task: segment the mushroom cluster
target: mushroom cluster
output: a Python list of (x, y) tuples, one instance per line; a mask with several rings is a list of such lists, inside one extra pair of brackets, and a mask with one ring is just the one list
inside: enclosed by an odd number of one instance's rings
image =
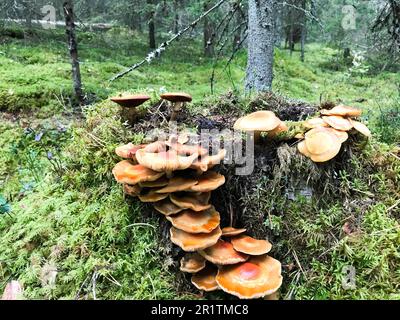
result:
[(353, 107), (343, 105), (339, 105), (329, 110), (324, 109), (320, 111), (321, 117), (314, 118), (306, 120), (303, 125), (308, 131), (303, 135), (301, 134), (295, 137), (302, 139), (298, 144), (298, 151), (315, 162), (325, 162), (335, 157), (339, 152), (343, 143), (348, 139), (348, 131), (353, 129), (368, 137), (372, 135), (366, 125), (354, 119), (360, 117), (362, 112), (361, 110)]
[(243, 234), (247, 230), (228, 227), (220, 228), (220, 214), (210, 202), (211, 192), (225, 183), (225, 177), (217, 172), (210, 169), (221, 162), (225, 155), (225, 150), (221, 149), (214, 155), (209, 155), (209, 150), (197, 144), (190, 144), (186, 136), (172, 136), (166, 141), (158, 141), (145, 145), (134, 145), (130, 143), (116, 148), (115, 153), (124, 159), (115, 165), (112, 171), (116, 181), (123, 184), (124, 193), (130, 196), (138, 197), (140, 201), (152, 203), (155, 209), (171, 222), (170, 237), (172, 242), (186, 252), (180, 262), (180, 270), (192, 274), (191, 281), (199, 290), (210, 291), (220, 289), (235, 296), (246, 299), (263, 297), (277, 291), (282, 283), (281, 268), (280, 262), (267, 255), (272, 246), (267, 240), (257, 240)]

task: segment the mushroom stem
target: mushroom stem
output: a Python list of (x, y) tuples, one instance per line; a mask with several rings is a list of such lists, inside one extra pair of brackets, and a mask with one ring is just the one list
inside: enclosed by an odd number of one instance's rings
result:
[(170, 118), (170, 121), (176, 121), (179, 111), (181, 110), (184, 104), (184, 102), (180, 102), (174, 102), (172, 106), (172, 110)]
[(255, 144), (259, 144), (261, 137), (261, 131), (254, 131), (254, 142)]
[(129, 124), (132, 125), (134, 124), (136, 119), (138, 115), (136, 108), (121, 107), (121, 115), (124, 121), (128, 121)]

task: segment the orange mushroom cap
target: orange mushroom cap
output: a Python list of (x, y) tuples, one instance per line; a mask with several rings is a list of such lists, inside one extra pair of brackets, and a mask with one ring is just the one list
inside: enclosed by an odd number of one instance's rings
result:
[(213, 171), (209, 171), (199, 177), (198, 182), (198, 183), (194, 185), (189, 188), (189, 191), (198, 192), (206, 192), (211, 191), (216, 189), (225, 183), (225, 177), (222, 175), (218, 173)]
[(192, 283), (197, 289), (207, 291), (207, 292), (212, 291), (219, 289), (219, 287), (216, 281), (217, 270), (218, 269), (212, 266), (208, 266), (203, 269), (197, 273), (192, 276), (191, 281)]
[(157, 193), (156, 190), (151, 190), (147, 193), (138, 195), (138, 198), (143, 202), (157, 202), (162, 200), (168, 197), (168, 194)]
[(191, 169), (195, 169), (204, 172), (212, 168), (223, 160), (226, 154), (226, 150), (224, 149), (220, 149), (217, 154), (213, 155), (209, 155), (203, 156), (199, 159), (195, 160), (190, 167)]
[(162, 200), (157, 202), (154, 204), (154, 208), (159, 212), (167, 216), (173, 214), (175, 214), (180, 212), (185, 209), (183, 208), (181, 208), (172, 203), (169, 198), (166, 198)]
[(358, 121), (353, 120), (349, 119), (349, 120), (353, 126), (355, 130), (359, 132), (365, 136), (367, 137), (371, 137), (371, 132), (366, 125)]
[(199, 254), (197, 252), (195, 253), (186, 253), (184, 257), (181, 258), (180, 263), (180, 270), (183, 272), (192, 273), (196, 273), (205, 268), (206, 264), (206, 260)]
[(154, 181), (149, 181), (139, 182), (140, 187), (153, 188), (163, 187), (167, 185), (169, 183), (169, 179), (164, 176), (162, 176), (162, 177)]
[(234, 249), (240, 252), (245, 253), (251, 255), (260, 255), (268, 253), (271, 249), (272, 245), (269, 241), (265, 240), (258, 240), (246, 235), (239, 235), (239, 236), (232, 238), (231, 241), (232, 244)]
[(269, 131), (268, 136), (269, 138), (273, 138), (277, 136), (279, 133), (288, 131), (288, 127), (285, 122), (281, 121), (281, 122), (276, 128), (271, 131)]
[(190, 233), (209, 233), (213, 230), (219, 226), (220, 220), (220, 215), (218, 211), (217, 212), (213, 206), (206, 210), (198, 212), (189, 209), (182, 211), (175, 215), (166, 217), (172, 224), (176, 228), (184, 231)]
[(349, 106), (341, 105), (339, 105), (329, 110), (324, 109), (319, 112), (323, 115), (332, 116), (330, 115), (349, 117), (357, 117), (361, 116), (363, 110)]
[(321, 118), (312, 118), (303, 122), (303, 126), (310, 129), (321, 126), (323, 127), (327, 127), (329, 125)]
[(198, 183), (199, 182), (195, 179), (188, 178), (176, 176), (170, 179), (168, 184), (162, 188), (156, 191), (158, 193), (169, 193), (182, 191), (186, 190), (190, 190), (190, 188)]
[(170, 194), (170, 200), (176, 205), (182, 208), (185, 208), (190, 209), (194, 211), (202, 211), (207, 209), (211, 207), (211, 204), (208, 203), (210, 198), (211, 194), (210, 192), (206, 192), (204, 193), (199, 193), (201, 194), (194, 193), (190, 193), (181, 195), (175, 194), (174, 193)]
[(184, 170), (190, 167), (195, 160), (197, 159), (198, 155), (196, 153), (188, 156), (184, 156), (180, 155), (175, 151), (171, 150), (162, 152), (154, 153), (148, 153), (145, 149), (141, 149), (136, 152), (136, 157), (138, 162), (144, 166), (158, 172), (167, 171)]
[(180, 155), (187, 155), (198, 154), (198, 156), (202, 156), (208, 154), (208, 150), (199, 145), (189, 145), (183, 144), (176, 142), (166, 142), (166, 145), (170, 147), (170, 149), (174, 150)]
[(192, 97), (188, 94), (183, 92), (170, 92), (168, 93), (164, 93), (160, 95), (162, 99), (167, 100), (173, 102), (190, 102), (192, 101)]
[(220, 268), (216, 277), (216, 281), (221, 289), (226, 292), (236, 296), (242, 299), (253, 299), (263, 297), (271, 294), (277, 291), (280, 287), (282, 283), (281, 268), (281, 263), (277, 260), (267, 255), (260, 255), (262, 256), (252, 257), (246, 262), (241, 263), (234, 265), (223, 266)]
[(240, 118), (235, 122), (234, 127), (235, 130), (248, 131), (260, 132), (265, 131), (271, 131), (277, 128), (281, 124), (281, 120), (271, 111), (257, 111)]
[(182, 230), (178, 229), (172, 226), (170, 230), (171, 241), (175, 244), (182, 248), (184, 251), (191, 252), (199, 250), (204, 249), (213, 245), (217, 242), (221, 235), (221, 229), (218, 227), (209, 233), (198, 233), (196, 234), (188, 233)]
[(353, 126), (349, 120), (340, 116), (323, 116), (322, 119), (328, 124), (335, 129), (345, 131), (351, 130)]
[(298, 144), (298, 148), (300, 152), (309, 157), (315, 162), (324, 162), (329, 160), (335, 157), (339, 152), (341, 148), (341, 141), (338, 137), (337, 133), (333, 129), (321, 127), (317, 127), (312, 129), (305, 134), (305, 141)]
[(146, 146), (145, 144), (135, 145), (131, 143), (129, 143), (118, 147), (116, 147), (115, 152), (117, 155), (121, 157), (126, 159), (130, 159), (134, 158), (135, 155), (137, 150), (144, 148)]
[(218, 240), (216, 244), (203, 250), (200, 250), (199, 253), (201, 255), (207, 260), (214, 264), (221, 265), (226, 265), (235, 264), (246, 261), (248, 259), (248, 255), (239, 252), (234, 249), (231, 243), (222, 240)]
[(157, 172), (150, 169), (144, 166), (140, 165), (134, 165), (128, 160), (123, 160), (116, 164), (113, 169), (112, 172), (115, 178), (118, 183), (124, 183), (132, 185), (136, 184), (140, 182), (149, 181), (154, 181), (158, 179), (165, 174), (162, 172)]
[(124, 107), (130, 108), (131, 107), (136, 107), (142, 104), (151, 98), (150, 96), (142, 94), (133, 94), (135, 95), (130, 95), (114, 97), (110, 98), (110, 100)]
[(222, 236), (229, 237), (238, 235), (243, 233), (247, 231), (246, 230), (245, 228), (239, 228), (239, 229), (232, 227), (224, 227), (222, 230)]

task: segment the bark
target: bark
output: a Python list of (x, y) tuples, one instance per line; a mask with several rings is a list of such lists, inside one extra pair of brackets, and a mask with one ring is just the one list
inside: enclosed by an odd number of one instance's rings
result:
[[(203, 35), (204, 51), (204, 55), (207, 57), (213, 57), (214, 55), (214, 46), (212, 42), (213, 34), (213, 25), (211, 21), (208, 17), (204, 17)], [(204, 4), (204, 11), (207, 11), (211, 6), (211, 2), (209, 1), (205, 1)]]
[(72, 0), (68, 0), (64, 2), (63, 7), (65, 18), (66, 31), (69, 51), (71, 59), (72, 71), (72, 76), (74, 92), (77, 101), (80, 105), (84, 105), (84, 97), (82, 89), (81, 77), (80, 70), (80, 66), (78, 56), (77, 40), (76, 39), (74, 19), (73, 2)]
[(265, 91), (270, 91), (272, 88), (273, 72), (274, 34), (275, 6), (275, 0), (249, 0), (248, 19), (248, 58), (246, 74), (246, 91), (254, 91), (258, 92)]
[(149, 45), (150, 49), (154, 49), (156, 48), (155, 31), (155, 25), (154, 20), (155, 16), (155, 12), (152, 6), (153, 3), (152, 0), (147, 0), (147, 4), (150, 5), (151, 5), (151, 7), (148, 14), (148, 27), (149, 41)]

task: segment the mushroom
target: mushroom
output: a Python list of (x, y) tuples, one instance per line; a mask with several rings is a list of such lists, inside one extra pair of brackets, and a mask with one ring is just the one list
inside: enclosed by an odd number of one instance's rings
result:
[(165, 215), (166, 216), (173, 214), (176, 214), (186, 209), (177, 206), (173, 203), (171, 202), (169, 198), (166, 198), (162, 200), (157, 202), (154, 204), (154, 208), (159, 212)]
[(188, 178), (182, 177), (177, 176), (170, 179), (168, 184), (162, 188), (157, 190), (156, 192), (159, 193), (169, 193), (182, 191), (186, 190), (190, 190), (190, 188), (198, 183), (199, 182), (195, 179)]
[(118, 147), (116, 147), (115, 152), (117, 155), (123, 158), (128, 159), (136, 160), (135, 155), (137, 150), (144, 148), (146, 146), (145, 144), (135, 145), (131, 143), (129, 143)]
[(279, 133), (288, 131), (288, 127), (285, 122), (281, 121), (281, 122), (276, 128), (269, 132), (267, 136), (268, 138), (272, 138), (276, 137)]
[(223, 266), (219, 269), (216, 277), (216, 281), (221, 289), (226, 292), (236, 296), (242, 299), (251, 299), (260, 298), (272, 294), (278, 290), (282, 284), (281, 267), (281, 263), (277, 260), (267, 255), (260, 255), (262, 256), (252, 257), (246, 262), (234, 265)]
[(194, 185), (189, 188), (189, 191), (198, 192), (208, 192), (216, 189), (225, 183), (225, 177), (222, 175), (213, 171), (209, 171), (199, 177), (198, 182), (198, 183)]
[(218, 227), (209, 233), (196, 233), (198, 234), (189, 233), (171, 226), (170, 233), (171, 241), (175, 244), (182, 248), (184, 251), (191, 252), (204, 249), (213, 245), (217, 242), (221, 235), (221, 229)]
[(110, 98), (110, 100), (118, 104), (122, 107), (121, 113), (123, 118), (125, 118), (131, 124), (133, 124), (137, 116), (137, 112), (136, 107), (137, 107), (145, 102), (151, 98), (150, 96), (143, 94), (133, 94), (135, 95), (130, 95), (114, 97)]
[(170, 147), (170, 149), (174, 150), (180, 155), (190, 155), (196, 153), (200, 156), (204, 156), (204, 155), (208, 154), (208, 150), (199, 145), (189, 145), (183, 144), (176, 142), (170, 143), (172, 142), (166, 142), (166, 145)]
[(200, 250), (199, 253), (203, 257), (214, 264), (221, 265), (228, 265), (235, 264), (246, 261), (248, 259), (248, 255), (239, 252), (234, 249), (231, 243), (222, 240), (218, 240), (216, 244), (203, 250)]
[(189, 233), (209, 233), (213, 230), (219, 226), (220, 220), (220, 215), (218, 211), (217, 212), (213, 206), (206, 210), (200, 212), (196, 212), (192, 210), (188, 209), (184, 210), (180, 212), (175, 215), (169, 215), (165, 217), (169, 220), (175, 228), (182, 230)]
[(195, 160), (190, 167), (191, 169), (195, 169), (196, 170), (200, 173), (205, 172), (210, 169), (219, 164), (224, 158), (226, 154), (226, 150), (224, 149), (220, 149), (217, 154), (213, 155), (208, 155), (204, 156), (199, 159)]
[(334, 129), (332, 129), (332, 131), (338, 138), (341, 143), (344, 143), (348, 138), (349, 137), (347, 132), (346, 131), (342, 131)]
[(254, 139), (255, 143), (259, 143), (261, 132), (268, 132), (272, 131), (281, 125), (281, 121), (273, 112), (269, 111), (257, 111), (240, 118), (236, 121), (234, 125), (234, 129), (249, 132), (254, 132)]
[(168, 179), (164, 176), (154, 181), (149, 181), (139, 182), (139, 186), (142, 187), (153, 188), (162, 187), (166, 186), (169, 182), (169, 179)]
[(157, 193), (156, 190), (150, 190), (148, 193), (144, 194), (139, 194), (138, 197), (142, 202), (157, 202), (162, 200), (168, 197), (168, 194), (166, 193)]
[(224, 227), (222, 230), (222, 236), (229, 237), (238, 235), (243, 233), (246, 232), (246, 229), (242, 228), (236, 229), (238, 228), (230, 227)]
[(206, 264), (206, 260), (200, 255), (196, 252), (197, 253), (186, 253), (184, 257), (181, 258), (180, 263), (180, 270), (183, 272), (192, 273), (196, 273), (205, 268)]
[(142, 190), (142, 188), (138, 185), (131, 185), (125, 184), (124, 183), (123, 188), (124, 193), (130, 196), (135, 197), (139, 195)]
[(168, 93), (161, 94), (162, 99), (170, 101), (172, 104), (172, 110), (170, 118), (170, 121), (175, 121), (177, 117), (179, 112), (182, 108), (186, 102), (191, 102), (192, 98), (189, 94), (181, 92), (172, 92)]
[(154, 153), (148, 153), (145, 149), (141, 149), (136, 152), (136, 157), (139, 163), (155, 171), (162, 172), (166, 172), (168, 178), (172, 175), (172, 171), (179, 170), (184, 170), (190, 167), (194, 161), (198, 158), (198, 154), (196, 153), (188, 156), (180, 155), (175, 151), (172, 150)]
[(115, 178), (118, 183), (124, 183), (134, 185), (140, 182), (149, 181), (154, 181), (158, 179), (165, 174), (162, 172), (157, 172), (139, 164), (140, 165), (134, 165), (128, 160), (123, 160), (116, 164), (113, 169), (112, 172)]
[(320, 111), (321, 115), (330, 116), (335, 115), (333, 116), (353, 117), (357, 117), (361, 116), (362, 112), (362, 110), (357, 108), (352, 107), (343, 105), (341, 104), (329, 110), (324, 109)]
[(312, 129), (305, 134), (305, 140), (298, 144), (298, 148), (299, 152), (310, 158), (315, 162), (324, 162), (329, 160), (335, 157), (339, 153), (341, 146), (341, 142), (338, 137), (333, 130), (335, 129), (321, 127), (317, 127)]
[(197, 273), (192, 276), (191, 281), (192, 283), (197, 289), (207, 291), (207, 292), (212, 291), (219, 289), (219, 287), (216, 281), (217, 269), (212, 266), (208, 266), (203, 269)]
[(208, 203), (210, 198), (211, 194), (210, 192), (207, 192), (203, 193), (192, 193), (180, 195), (174, 193), (170, 194), (170, 200), (176, 205), (182, 208), (185, 208), (190, 209), (194, 211), (202, 211), (210, 208), (212, 205)]
[(272, 245), (269, 241), (265, 240), (258, 240), (246, 235), (239, 235), (239, 236), (232, 238), (231, 241), (232, 245), (235, 250), (246, 254), (253, 255), (262, 255), (267, 253), (271, 250), (272, 246)]
[(355, 130), (359, 132), (365, 136), (369, 138), (370, 136), (371, 138), (371, 133), (367, 126), (361, 122), (350, 119), (349, 120), (353, 126)]
[(303, 126), (309, 129), (310, 129), (321, 126), (324, 127), (328, 127), (328, 124), (321, 118), (312, 118), (303, 122)]
[(347, 131), (351, 129), (352, 129), (353, 126), (349, 120), (340, 116), (323, 116), (322, 119), (328, 124), (335, 129), (343, 131)]

